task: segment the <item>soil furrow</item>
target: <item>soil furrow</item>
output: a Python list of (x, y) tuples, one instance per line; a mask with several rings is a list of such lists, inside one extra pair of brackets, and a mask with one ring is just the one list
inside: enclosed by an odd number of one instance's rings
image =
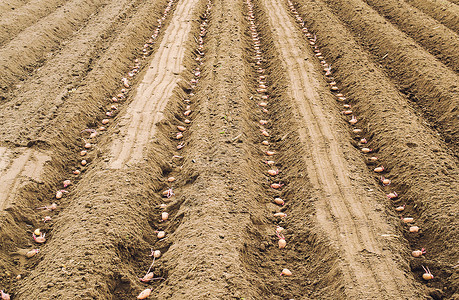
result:
[[(148, 249), (153, 233), (148, 237), (147, 232), (150, 207), (153, 203), (145, 200), (153, 196), (151, 192), (157, 188), (151, 179), (160, 176), (161, 170), (146, 166), (142, 169), (137, 168), (122, 172), (114, 172), (103, 166), (93, 165), (78, 184), (74, 193), (69, 195), (70, 203), (54, 221), (52, 232), (47, 235), (48, 240), (45, 246), (41, 247), (40, 259), (34, 264), (34, 269), (25, 273), (14, 296), (18, 299), (110, 299), (117, 285), (121, 281), (129, 285), (134, 289), (139, 289), (138, 277), (139, 273), (132, 273), (132, 265), (146, 253), (140, 252), (140, 248)], [(94, 184), (105, 180), (108, 182), (104, 185)], [(158, 165), (163, 164), (158, 160)]]
[(91, 73), (97, 73), (100, 60), (109, 57), (108, 53), (100, 55), (122, 41), (122, 35), (125, 25), (121, 20), (132, 15), (139, 4), (135, 1), (118, 1), (105, 6), (97, 15), (92, 17), (88, 24), (68, 41), (63, 48), (46, 62), (32, 77), (25, 81), (12, 93), (8, 95), (11, 100), (0, 106), (1, 115), (0, 122), (2, 126), (8, 125), (9, 130), (0, 133), (0, 139), (19, 145), (26, 145), (30, 142), (53, 143), (60, 131), (56, 130), (56, 126), (61, 127), (66, 122), (66, 118), (74, 115), (75, 107), (79, 107), (75, 98), (75, 94), (80, 94), (75, 90), (80, 86), (87, 86), (88, 78)]
[[(340, 287), (342, 283), (340, 271), (336, 268), (338, 259), (336, 249), (332, 248), (319, 227), (314, 223), (314, 200), (302, 155), (304, 154), (298, 134), (298, 126), (293, 109), (292, 100), (285, 92), (287, 84), (278, 54), (273, 43), (271, 28), (267, 16), (258, 1), (253, 1), (253, 15), (249, 10), (248, 19), (248, 43), (246, 61), (246, 83), (250, 92), (244, 105), (247, 117), (244, 127), (248, 142), (242, 144), (251, 159), (248, 165), (254, 186), (256, 204), (251, 206), (252, 224), (246, 229), (251, 240), (246, 243), (242, 255), (247, 269), (258, 291), (258, 298), (269, 299), (290, 299), (304, 296), (324, 299), (343, 297)], [(293, 272), (291, 277), (277, 275), (285, 268)], [(277, 225), (283, 228), (280, 235), (276, 236)], [(285, 248), (279, 247), (283, 236), (286, 243)], [(273, 188), (278, 182), (285, 184), (279, 189)], [(275, 217), (274, 214), (286, 213), (285, 217)], [(281, 198), (284, 205), (275, 204)], [(252, 7), (251, 1), (247, 1), (246, 6)]]
[(181, 223), (173, 234), (169, 238), (172, 244), (165, 256), (168, 261), (169, 274), (167, 282), (157, 290), (156, 298), (181, 299), (193, 299), (208, 298), (231, 299), (245, 297), (252, 299), (255, 295), (250, 281), (244, 269), (239, 252), (246, 237), (243, 230), (250, 222), (250, 212), (248, 204), (237, 200), (247, 198), (243, 191), (247, 181), (242, 159), (244, 152), (239, 145), (228, 141), (241, 134), (240, 120), (241, 74), (236, 70), (241, 70), (243, 66), (233, 57), (241, 57), (239, 22), (239, 7), (236, 2), (219, 1), (213, 4), (211, 22), (206, 39), (204, 67), (197, 91), (193, 91), (192, 102), (192, 125), (185, 133), (185, 146), (183, 150), (182, 174), (186, 184), (178, 189), (176, 195), (180, 204), (177, 214), (183, 216)]
[[(46, 123), (45, 128), (49, 129), (53, 136), (58, 137), (53, 143), (52, 151), (47, 152), (53, 159), (45, 169), (43, 178), (34, 180), (32, 184), (20, 188), (15, 199), (15, 204), (11, 211), (3, 212), (2, 223), (2, 240), (8, 241), (2, 244), (2, 252), (14, 251), (15, 247), (31, 247), (29, 234), (22, 229), (17, 229), (13, 239), (11, 233), (16, 224), (37, 224), (42, 220), (34, 211), (34, 207), (48, 205), (52, 202), (48, 199), (53, 197), (57, 187), (62, 188), (62, 180), (68, 177), (72, 169), (71, 165), (79, 163), (74, 153), (81, 147), (80, 131), (87, 126), (92, 126), (95, 116), (100, 113), (101, 105), (107, 103), (107, 98), (102, 95), (108, 92), (113, 93), (113, 89), (120, 86), (119, 80), (128, 67), (129, 59), (133, 57), (142, 43), (153, 30), (155, 22), (151, 22), (151, 18), (158, 14), (163, 7), (157, 3), (144, 4), (138, 9), (132, 11), (122, 3), (113, 5), (127, 8), (122, 14), (128, 18), (122, 25), (116, 38), (97, 64), (91, 68), (89, 83), (80, 88), (78, 95), (69, 93), (66, 99), (66, 110), (58, 115), (57, 127)], [(1, 277), (2, 283), (10, 282), (6, 286), (10, 289), (11, 281), (10, 277), (25, 271), (23, 262), (13, 268), (9, 258), (2, 261), (2, 266), (8, 265), (8, 275)], [(31, 175), (34, 168), (38, 170), (46, 163), (41, 156), (37, 156), (36, 160), (41, 160), (40, 166), (34, 165), (34, 158), (27, 163), (25, 172)], [(109, 24), (117, 21), (112, 19), (113, 15), (107, 9), (105, 13)], [(28, 270), (33, 269), (36, 264), (34, 260), (25, 265)], [(58, 204), (58, 210), (66, 206), (66, 201)], [(82, 111), (75, 114), (75, 106)], [(46, 225), (47, 231), (55, 224)], [(96, 17), (93, 22), (101, 22)], [(111, 59), (118, 56), (117, 60)], [(107, 35), (112, 31), (106, 31)], [(46, 136), (50, 135), (42, 132)], [(31, 141), (31, 146), (35, 143)], [(100, 153), (98, 148), (96, 153)], [(13, 216), (16, 220), (12, 221)]]
[(412, 37), (417, 43), (423, 47), (438, 59), (454, 71), (459, 73), (459, 36), (448, 28), (423, 13), (419, 10), (410, 6), (403, 2), (393, 0), (382, 3), (374, 0), (363, 0), (369, 5), (398, 28), (406, 34)]
[(191, 23), (190, 21), (193, 10), (191, 8), (197, 3), (192, 1), (184, 1), (177, 6), (177, 11), (165, 33), (165, 37), (162, 41), (160, 46), (154, 57), (146, 74), (138, 88), (133, 100), (119, 125), (120, 129), (120, 134), (124, 140), (114, 142), (112, 150), (112, 157), (110, 165), (113, 168), (118, 169), (130, 164), (139, 162), (142, 158), (143, 149), (155, 134), (155, 128), (154, 124), (162, 120), (162, 112), (172, 94), (172, 90), (176, 86), (179, 79), (177, 75), (183, 70), (184, 49), (186, 38), (191, 28)]
[(406, 94), (419, 105), (420, 109), (444, 137), (446, 142), (451, 142), (456, 149), (459, 142), (459, 122), (457, 122), (457, 112), (459, 108), (458, 96), (459, 92), (459, 76), (438, 61), (404, 34), (397, 29), (362, 1), (358, 0), (343, 1), (339, 0), (327, 0), (325, 1), (342, 21), (346, 23), (362, 44), (375, 56), (375, 60), (382, 64), (398, 84), (400, 90)]
[[(311, 156), (308, 160), (308, 173), (314, 186), (323, 197), (319, 202), (317, 212), (319, 221), (334, 219), (335, 223), (328, 221), (321, 224), (327, 232), (335, 232), (332, 236), (340, 246), (347, 270), (342, 273), (351, 274), (348, 279), (352, 278), (353, 282), (348, 282), (347, 286), (353, 286), (347, 292), (352, 297), (370, 297), (375, 294), (390, 295), (397, 295), (401, 298), (409, 298), (413, 296), (410, 290), (412, 285), (389, 255), (383, 251), (382, 246), (376, 234), (380, 235), (383, 228), (376, 225), (380, 223), (378, 214), (370, 215), (365, 211), (362, 204), (367, 200), (355, 192), (345, 171), (349, 168), (335, 136), (329, 124), (330, 117), (326, 115), (320, 105), (321, 100), (318, 93), (319, 85), (317, 81), (313, 79), (314, 70), (312, 64), (307, 62), (303, 57), (312, 58), (312, 54), (307, 55), (296, 46), (297, 30), (292, 23), (284, 7), (279, 1), (270, 3), (264, 2), (270, 15), (272, 26), (281, 26), (276, 32), (277, 44), (283, 57), (291, 86), (291, 95), (297, 102), (299, 112), (304, 120), (305, 126), (301, 137), (305, 145), (309, 145)], [(362, 257), (362, 250), (373, 254), (366, 258)], [(386, 272), (391, 272), (391, 279), (384, 276)], [(327, 213), (328, 207), (331, 207), (331, 213)]]
[(44, 0), (34, 0), (12, 11), (8, 14), (4, 14), (0, 20), (0, 48), (8, 41), (14, 38), (21, 31), (35, 23), (40, 19), (50, 14), (65, 3), (66, 0), (42, 1)]
[(45, 162), (51, 160), (46, 154), (34, 149), (22, 148), (9, 149), (1, 146), (0, 156), (2, 159), (0, 167), (0, 209), (4, 210), (14, 204), (11, 202), (17, 195), (19, 189), (28, 182), (33, 181), (40, 182), (41, 177)]
[[(362, 136), (370, 137), (368, 147), (375, 149), (379, 158), (388, 171), (384, 176), (393, 180), (391, 186), (385, 188), (386, 193), (396, 190), (401, 197), (392, 204), (396, 206), (407, 204), (402, 215), (415, 217), (415, 224), (421, 228), (421, 234), (409, 233), (406, 228), (402, 228), (413, 249), (429, 247), (431, 254), (424, 263), (437, 266), (434, 272), (439, 273), (438, 282), (430, 284), (434, 286), (440, 286), (450, 294), (455, 284), (447, 277), (451, 267), (457, 259), (457, 254), (448, 250), (452, 248), (458, 232), (448, 226), (458, 223), (448, 211), (457, 207), (457, 185), (453, 183), (458, 181), (457, 165), (455, 157), (444, 143), (439, 141), (436, 133), (427, 128), (424, 121), (410, 108), (406, 99), (400, 95), (388, 78), (372, 62), (365, 52), (353, 39), (346, 29), (326, 7), (319, 2), (303, 1), (304, 5), (300, 11), (310, 29), (319, 36), (318, 44), (324, 56), (329, 59), (334, 71), (336, 81), (340, 82), (345, 92), (349, 94), (353, 111), (358, 114), (358, 127), (364, 130), (364, 134), (353, 134), (358, 141)], [(418, 276), (422, 270), (418, 262), (410, 267)], [(442, 214), (443, 221), (436, 220), (430, 214)], [(432, 180), (430, 174), (434, 174), (436, 180)], [(355, 57), (360, 57), (357, 64)]]
[[(107, 4), (107, 0), (92, 1), (82, 0), (74, 0), (67, 3), (56, 11), (41, 20), (34, 26), (27, 29), (16, 36), (10, 42), (0, 49), (0, 87), (4, 92), (9, 90), (22, 79), (23, 80), (34, 70), (42, 65), (48, 59), (47, 54), (58, 49), (63, 42), (81, 29), (91, 16), (103, 6)], [(68, 11), (72, 13), (65, 13)]]
[(294, 0), (221, 0), (49, 0), (0, 0), (0, 139), (0, 298), (23, 299), (135, 299), (142, 292), (152, 293), (146, 299), (459, 299), (458, 236), (459, 187), (458, 138), (458, 12), (458, 0), (389, 0), (385, 4), (372, 0)]
[(454, 1), (440, 0), (404, 0), (404, 1), (417, 8), (421, 10), (449, 28), (459, 34), (459, 3), (455, 1), (455, 4), (450, 3)]
[[(146, 200), (140, 194), (152, 200), (150, 192), (159, 188), (159, 181), (155, 180), (162, 172), (161, 168), (167, 168), (163, 155), (156, 155), (150, 158), (153, 167), (146, 165), (116, 173), (99, 160), (94, 160), (93, 165), (86, 173), (70, 195), (68, 205), (53, 225), (53, 231), (46, 237), (51, 238), (43, 248), (44, 255), (42, 259), (22, 283), (17, 293), (18, 299), (30, 299), (39, 292), (41, 299), (61, 298), (84, 299), (106, 299), (117, 292), (120, 282), (124, 285), (129, 282), (138, 288), (138, 274), (132, 273), (132, 268), (141, 258), (140, 248), (144, 249), (148, 247), (146, 240), (151, 242), (153, 234), (148, 237), (142, 233), (148, 226), (150, 206), (154, 201)], [(108, 150), (107, 137), (99, 141), (99, 151)], [(102, 178), (109, 178), (110, 185), (97, 184)], [(121, 193), (117, 190), (123, 184), (127, 193)], [(67, 246), (76, 251), (61, 251)], [(50, 274), (47, 280), (43, 278), (42, 273)], [(107, 229), (120, 226), (120, 231)], [(150, 14), (147, 9), (139, 15)], [(107, 223), (112, 223), (112, 227), (105, 227)], [(90, 279), (84, 275), (92, 274)], [(114, 270), (113, 265), (118, 266)]]

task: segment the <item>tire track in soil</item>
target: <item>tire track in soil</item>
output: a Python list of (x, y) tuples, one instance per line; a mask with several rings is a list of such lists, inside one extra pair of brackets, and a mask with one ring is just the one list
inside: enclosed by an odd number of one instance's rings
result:
[(20, 147), (12, 149), (4, 147), (0, 147), (0, 210), (4, 210), (8, 208), (13, 204), (11, 202), (17, 195), (18, 190), (28, 182), (41, 182), (41, 177), (45, 163), (50, 160), (50, 157), (44, 153), (34, 149)]
[[(156, 206), (152, 214), (151, 226), (155, 234), (165, 233), (165, 237), (156, 239), (152, 245), (151, 250), (161, 250), (161, 257), (150, 266), (154, 277), (168, 280), (162, 285), (149, 287), (153, 295), (160, 293), (165, 286), (171, 286), (169, 274), (175, 272), (172, 268), (176, 260), (170, 258), (176, 248), (183, 249), (182, 239), (175, 240), (176, 232), (182, 221), (188, 214), (183, 209), (182, 205), (190, 195), (186, 195), (187, 185), (193, 181), (186, 166), (189, 161), (189, 148), (188, 144), (192, 143), (193, 125), (199, 113), (200, 105), (199, 96), (201, 92), (201, 82), (206, 77), (202, 71), (207, 68), (206, 64), (207, 58), (207, 36), (211, 18), (213, 5), (211, 1), (199, 1), (193, 7), (193, 19), (190, 32), (188, 36), (186, 45), (180, 52), (185, 52), (184, 69), (180, 74), (180, 83), (173, 89), (174, 96), (169, 100), (165, 109), (165, 116), (155, 135), (159, 142), (164, 145), (164, 138), (168, 139), (169, 156), (172, 156), (170, 167), (162, 171), (162, 188), (158, 191), (161, 204)], [(157, 155), (157, 150), (150, 150), (149, 155)], [(164, 212), (168, 213), (167, 220), (162, 219)], [(144, 263), (140, 268), (145, 269), (148, 265)], [(177, 129), (182, 136), (178, 137)], [(199, 33), (197, 39), (195, 33)], [(184, 114), (187, 110), (190, 114)]]
[[(406, 223), (398, 228), (409, 242), (411, 250), (428, 247), (428, 253), (424, 259), (413, 258), (407, 246), (398, 250), (405, 260), (404, 265), (412, 271), (415, 278), (424, 284), (420, 288), (427, 287), (424, 292), (438, 294), (438, 290), (448, 298), (456, 285), (451, 275), (454, 271), (453, 267), (457, 261), (457, 253), (453, 250), (457, 244), (457, 218), (449, 211), (457, 211), (458, 195), (457, 183), (458, 175), (456, 158), (447, 145), (441, 140), (436, 132), (425, 126), (425, 121), (410, 107), (407, 99), (401, 95), (385, 74), (373, 64), (365, 51), (356, 42), (346, 28), (322, 2), (303, 1), (299, 8), (308, 28), (320, 37), (317, 44), (329, 63), (333, 66), (334, 77), (348, 94), (350, 103), (359, 120), (358, 126), (369, 140), (367, 146), (374, 149), (388, 173), (383, 175), (392, 179), (391, 185), (385, 188), (386, 193), (396, 190), (399, 194), (399, 199), (387, 201), (386, 207), (390, 213), (397, 206), (406, 205), (405, 210), (397, 215), (414, 217), (414, 224), (421, 228), (420, 233), (409, 233)], [(427, 265), (437, 276), (433, 282), (426, 283), (421, 277), (423, 272), (421, 264)], [(359, 140), (363, 135), (353, 134), (355, 140)], [(380, 177), (375, 175), (374, 179), (380, 186)], [(370, 171), (375, 167), (368, 166)], [(358, 63), (354, 60), (359, 57)]]
[[(293, 111), (293, 101), (285, 93), (287, 85), (278, 52), (273, 45), (272, 33), (265, 13), (260, 7), (259, 1), (244, 1), (245, 10), (249, 9), (246, 15), (246, 50), (245, 54), (246, 68), (245, 74), (248, 93), (243, 111), (248, 112), (244, 132), (249, 142), (243, 142), (243, 147), (251, 158), (248, 164), (255, 193), (255, 204), (250, 209), (252, 222), (246, 230), (249, 236), (249, 241), (244, 243), (244, 248), (241, 252), (245, 266), (250, 275), (259, 299), (288, 299), (301, 297), (342, 299), (344, 296), (340, 287), (343, 282), (338, 266), (338, 255), (314, 220), (314, 199), (310, 182), (305, 171), (304, 152), (298, 134), (298, 124)], [(275, 233), (278, 228), (280, 225), (286, 242), (285, 248), (279, 249), (279, 237)], [(292, 276), (278, 276), (285, 267), (292, 272)], [(270, 184), (280, 183), (285, 185), (276, 190)], [(285, 205), (275, 204), (275, 198), (281, 198)], [(267, 171), (278, 169), (278, 173), (274, 175)], [(285, 213), (286, 217), (275, 217), (279, 213)], [(266, 160), (272, 160), (271, 165), (266, 164)], [(275, 152), (269, 155), (267, 150)]]
[[(263, 1), (269, 13), (271, 25), (275, 29), (276, 43), (283, 57), (291, 86), (290, 92), (292, 97), (297, 101), (298, 108), (306, 126), (301, 131), (301, 139), (305, 145), (310, 145), (311, 157), (306, 157), (309, 177), (320, 194), (317, 211), (317, 220), (324, 227), (324, 231), (331, 234), (330, 238), (338, 243), (344, 260), (346, 287), (352, 287), (346, 290), (350, 298), (370, 298), (380, 294), (383, 298), (396, 295), (399, 299), (412, 299), (415, 294), (411, 291), (412, 285), (389, 255), (384, 250), (376, 235), (382, 228), (376, 224), (383, 224), (378, 215), (365, 210), (362, 204), (366, 199), (355, 191), (350, 181), (348, 171), (349, 167), (344, 158), (336, 137), (328, 123), (330, 118), (320, 107), (320, 97), (317, 90), (319, 84), (309, 76), (314, 74), (312, 64), (305, 60), (296, 42), (300, 38), (295, 34), (296, 30), (285, 8), (280, 1)], [(390, 277), (385, 275), (391, 273)]]
[[(140, 201), (149, 198), (152, 191), (158, 189), (158, 178), (161, 168), (167, 169), (163, 155), (157, 155), (149, 158), (153, 166), (144, 166), (117, 173), (101, 165), (96, 156), (89, 168), (68, 196), (65, 210), (60, 213), (58, 219), (52, 224), (53, 228), (51, 234), (46, 237), (51, 239), (43, 247), (45, 255), (38, 261), (31, 262), (33, 269), (21, 282), (15, 297), (22, 297), (26, 300), (39, 293), (43, 299), (53, 299), (62, 297), (66, 299), (104, 299), (116, 292), (120, 281), (122, 286), (139, 285), (137, 274), (132, 274), (132, 267), (140, 257), (139, 246), (146, 248), (143, 230), (149, 227), (147, 214), (150, 210), (150, 201)], [(107, 147), (107, 136), (101, 140), (97, 156)], [(107, 231), (104, 224), (110, 228), (118, 228)], [(154, 12), (153, 3), (148, 8)], [(72, 251), (63, 251), (67, 246)], [(138, 12), (142, 17), (145, 12)]]
[(126, 164), (130, 165), (141, 161), (143, 152), (146, 145), (152, 138), (155, 134), (156, 128), (155, 124), (163, 119), (163, 111), (170, 97), (179, 80), (178, 74), (183, 71), (184, 49), (186, 39), (191, 28), (191, 18), (194, 6), (198, 0), (184, 1), (177, 6), (176, 11), (170, 25), (165, 32), (164, 38), (153, 58), (149, 68), (137, 89), (135, 96), (126, 113), (119, 123), (121, 140), (115, 140), (111, 149), (112, 156), (110, 164), (111, 168), (118, 169), (123, 168)]
[(421, 10), (449, 28), (459, 34), (459, 3), (454, 4), (446, 0), (403, 0), (407, 3)]
[(425, 14), (421, 11), (403, 2), (391, 0), (383, 3), (373, 0), (363, 0), (386, 19), (397, 27), (401, 31), (411, 37), (420, 45), (448, 67), (457, 73), (459, 72), (459, 37), (456, 33), (432, 18)]

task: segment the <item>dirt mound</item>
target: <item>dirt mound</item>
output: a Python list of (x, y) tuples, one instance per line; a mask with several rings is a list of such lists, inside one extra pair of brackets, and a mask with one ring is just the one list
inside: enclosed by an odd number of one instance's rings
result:
[[(458, 163), (457, 140), (458, 51), (457, 4), (444, 0), (417, 1), (330, 0), (262, 1), (171, 0), (165, 1), (7, 0), (0, 3), (0, 98), (0, 215), (0, 289), (15, 299), (135, 299), (142, 290), (151, 294), (148, 299), (419, 299), (454, 299), (458, 297)], [(429, 281), (422, 278), (428, 268), (434, 276)], [(412, 253), (424, 248), (416, 258)]]
[(406, 2), (415, 7), (423, 11), (431, 16), (443, 24), (457, 33), (459, 33), (459, 0), (453, 0), (450, 1), (446, 0), (428, 0), (424, 1), (420, 0), (406, 0)]

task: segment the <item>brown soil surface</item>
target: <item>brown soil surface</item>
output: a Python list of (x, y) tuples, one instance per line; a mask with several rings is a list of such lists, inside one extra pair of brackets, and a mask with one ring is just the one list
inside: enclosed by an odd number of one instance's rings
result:
[(405, 33), (414, 39), (419, 44), (454, 71), (459, 73), (459, 36), (453, 31), (444, 26), (420, 11), (403, 2), (395, 1), (385, 1), (383, 5), (381, 2), (371, 0), (365, 0), (365, 2), (376, 10), (383, 16)]
[(457, 146), (459, 142), (457, 138), (459, 131), (458, 113), (459, 105), (458, 97), (459, 91), (459, 76), (437, 60), (404, 34), (397, 29), (362, 1), (358, 0), (343, 1), (339, 0), (326, 0), (333, 10), (349, 27), (362, 44), (374, 55), (374, 59), (384, 66), (389, 74), (399, 86), (400, 90), (406, 94), (410, 99), (420, 105), (420, 109), (426, 113), (427, 118), (431, 121), (433, 126), (438, 127), (444, 136), (446, 142), (450, 142)]
[(0, 15), (10, 12), (10, 11), (20, 7), (28, 2), (27, 0), (6, 0), (1, 2), (0, 5)]
[(44, 3), (40, 0), (36, 0), (14, 9), (11, 13), (7, 14), (2, 18), (0, 22), (1, 26), (0, 33), (0, 46), (4, 46), (6, 42), (16, 37), (16, 35), (31, 25), (53, 12), (65, 2), (64, 0), (51, 1), (47, 1)]
[[(0, 3), (0, 187), (0, 288), (14, 299), (134, 299), (147, 288), (152, 299), (459, 299), (458, 212), (458, 48), (457, 5), (445, 0), (416, 1), (328, 0), (159, 0), (151, 1), (7, 0)], [(44, 244), (31, 237), (37, 228), (44, 234)], [(429, 268), (435, 278), (423, 280), (424, 267)], [(411, 251), (426, 249), (422, 257), (414, 258)], [(24, 255), (34, 248), (40, 251), (29, 259)], [(150, 270), (155, 279), (140, 281)], [(418, 233), (410, 233), (409, 226), (419, 226)], [(383, 186), (381, 176), (392, 181)], [(152, 250), (162, 252), (154, 260)], [(277, 246), (285, 240), (285, 249)]]
[(457, 0), (404, 0), (409, 4), (423, 11), (457, 33), (459, 33), (459, 1)]

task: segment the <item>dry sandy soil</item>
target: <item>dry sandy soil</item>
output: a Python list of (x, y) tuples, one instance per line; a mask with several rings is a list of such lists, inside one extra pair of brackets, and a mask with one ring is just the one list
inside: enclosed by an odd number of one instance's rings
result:
[[(459, 299), (459, 34), (459, 0), (99, 0), (1, 0), (0, 13), (0, 289), (14, 299), (134, 299), (145, 289), (152, 299)], [(426, 249), (420, 257), (413, 257), (413, 250)], [(152, 250), (161, 251), (154, 259)]]

